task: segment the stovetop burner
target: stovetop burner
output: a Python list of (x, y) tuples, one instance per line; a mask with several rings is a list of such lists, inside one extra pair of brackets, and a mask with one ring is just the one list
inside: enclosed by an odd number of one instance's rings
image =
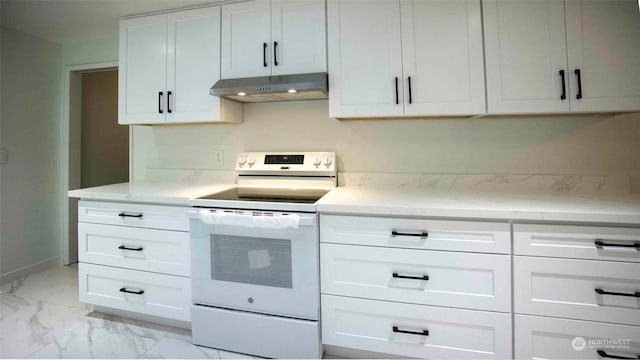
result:
[(220, 200), (243, 201), (270, 202), (293, 203), (313, 204), (331, 190), (325, 189), (313, 189), (291, 188), (275, 188), (253, 187), (235, 187), (224, 191), (197, 198), (199, 199)]

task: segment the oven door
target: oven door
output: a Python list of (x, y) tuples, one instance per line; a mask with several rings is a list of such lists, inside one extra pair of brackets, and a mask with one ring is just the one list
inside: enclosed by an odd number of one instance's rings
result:
[[(251, 211), (233, 211), (208, 208), (208, 212), (224, 212), (228, 215), (238, 215), (238, 220), (226, 218), (224, 223), (209, 224), (194, 216), (195, 211), (191, 211), (190, 229), (192, 256), (192, 299), (195, 304), (205, 305), (306, 319), (315, 320), (319, 318), (319, 254), (317, 215), (306, 213), (287, 213), (299, 216), (298, 228), (288, 227), (278, 229), (271, 226), (262, 226), (259, 217), (288, 216), (281, 213), (263, 213)], [(247, 224), (248, 217), (258, 220)]]

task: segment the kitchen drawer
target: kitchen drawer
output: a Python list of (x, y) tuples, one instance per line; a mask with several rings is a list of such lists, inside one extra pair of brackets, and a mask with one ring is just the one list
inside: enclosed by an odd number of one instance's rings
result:
[(634, 228), (599, 227), (589, 226), (543, 225), (533, 224), (513, 224), (514, 236), (514, 255), (525, 255), (553, 257), (640, 262), (640, 229)]
[(96, 223), (114, 225), (182, 231), (189, 231), (189, 221), (186, 215), (187, 207), (162, 206), (158, 205), (147, 205), (127, 203), (84, 201), (79, 201), (78, 222)]
[[(81, 302), (178, 320), (190, 321), (191, 293), (191, 284), (189, 278), (124, 269), (90, 264), (79, 263), (79, 298)], [(127, 293), (122, 290), (136, 292), (143, 291), (143, 294)]]
[(190, 241), (188, 232), (171, 231), (85, 223), (78, 223), (78, 237), (79, 259), (82, 262), (148, 271), (173, 275), (190, 276)]
[[(406, 357), (427, 358), (511, 358), (511, 315), (498, 313), (408, 304), (326, 295), (322, 295), (322, 336), (323, 344), (350, 348)], [(419, 332), (415, 334), (394, 332), (394, 327), (401, 331)], [(419, 334), (424, 330), (429, 331), (427, 336)]]
[[(321, 248), (321, 293), (411, 303), (508, 312), (511, 310), (511, 260), (509, 255), (482, 254), (359, 246), (322, 243)], [(399, 276), (408, 276), (417, 278), (406, 278), (394, 277)], [(428, 280), (424, 280), (423, 276), (428, 276)]]
[(548, 318), (544, 317), (521, 315), (515, 315), (514, 337), (515, 359), (597, 359), (602, 358), (597, 351), (603, 351), (607, 354), (617, 356), (623, 356), (634, 359), (640, 357), (640, 327), (573, 320)]
[[(635, 325), (640, 325), (640, 296), (640, 281), (640, 264), (604, 261), (545, 258), (514, 256), (514, 312), (524, 314), (549, 316)], [(597, 293), (595, 289), (632, 295), (622, 296)]]
[[(320, 226), (320, 242), (331, 243), (421, 249), (510, 254), (510, 227), (509, 223), (492, 222), (456, 221), (396, 218), (326, 215), (321, 215)], [(424, 232), (428, 236), (421, 236)]]
[(194, 305), (192, 309), (193, 319), (191, 326), (193, 344), (231, 351), (253, 354), (258, 354), (276, 359), (321, 359), (320, 330), (319, 322), (256, 313), (204, 306)]

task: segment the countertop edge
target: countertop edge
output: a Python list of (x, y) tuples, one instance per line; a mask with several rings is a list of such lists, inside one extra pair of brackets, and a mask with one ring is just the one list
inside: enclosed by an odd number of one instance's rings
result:
[(630, 215), (610, 213), (578, 213), (546, 211), (508, 211), (475, 209), (471, 210), (459, 209), (431, 209), (427, 208), (380, 206), (360, 205), (320, 204), (316, 206), (318, 213), (327, 214), (361, 216), (382, 216), (428, 218), (445, 218), (463, 220), (495, 221), (506, 222), (555, 222), (601, 224), (614, 224), (640, 227), (640, 215)]

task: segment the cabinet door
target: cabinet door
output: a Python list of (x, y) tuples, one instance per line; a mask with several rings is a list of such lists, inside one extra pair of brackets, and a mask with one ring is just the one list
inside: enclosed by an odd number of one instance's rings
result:
[[(568, 58), (571, 78), (571, 111), (611, 111), (640, 110), (640, 14), (637, 0), (578, 1), (568, 0), (566, 4)], [(578, 83), (576, 68), (580, 70), (581, 88)]]
[(604, 359), (598, 352), (603, 351), (607, 354), (614, 356), (623, 356), (627, 358), (633, 358), (640, 355), (640, 327), (622, 325), (544, 317), (521, 315), (514, 315), (514, 359)]
[(514, 293), (514, 309), (515, 313), (607, 322), (640, 326), (640, 303), (636, 295), (640, 288), (640, 264), (634, 263), (521, 256), (514, 256), (513, 261), (513, 288), (519, 290)]
[(272, 0), (271, 5), (272, 23), (272, 75), (326, 72), (326, 27), (325, 0), (301, 0), (297, 1), (283, 0)]
[(172, 13), (168, 15), (168, 40), (167, 95), (167, 122), (197, 122), (219, 120), (220, 98), (209, 95), (209, 88), (220, 79), (220, 7), (213, 7)]
[(166, 101), (167, 15), (152, 16), (121, 21), (120, 26), (119, 53), (119, 111), (118, 124), (134, 124), (163, 123), (166, 119)]
[(322, 327), (322, 344), (392, 355), (379, 358), (457, 359), (511, 359), (512, 349), (512, 337), (511, 314), (504, 313), (419, 305), (321, 294)]
[(403, 67), (405, 79), (405, 115), (413, 116), (426, 115), (455, 115), (476, 114), (485, 113), (484, 67), (482, 36), (482, 20), (479, 0), (463, 1), (429, 1), (401, 0), (402, 44)]
[(222, 37), (221, 41), (222, 51), (222, 78), (238, 78), (270, 75), (271, 57), (270, 33), (271, 21), (269, 0), (256, 0), (222, 6)]
[[(483, 11), (485, 38), (486, 74), (488, 104), (488, 112), (493, 114), (510, 113), (559, 113), (569, 111), (569, 76), (567, 69), (564, 5), (562, 1), (551, 0), (547, 1), (535, 0), (525, 1), (497, 0), (484, 0)], [(566, 97), (562, 99), (563, 89), (560, 70), (564, 71)]]
[(364, 1), (330, 0), (328, 6), (329, 88), (330, 116), (339, 118), (354, 117), (382, 117), (403, 115), (403, 89), (399, 0)]

